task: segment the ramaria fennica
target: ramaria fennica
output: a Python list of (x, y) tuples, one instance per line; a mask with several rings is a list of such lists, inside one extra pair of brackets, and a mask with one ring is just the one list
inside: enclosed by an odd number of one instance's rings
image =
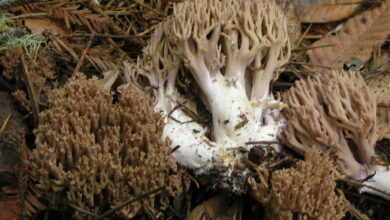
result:
[[(164, 116), (165, 122), (163, 137), (172, 140), (171, 147), (176, 149), (172, 155), (179, 163), (194, 170), (199, 174), (204, 174), (217, 169), (220, 176), (230, 177), (234, 167), (247, 153), (252, 147), (248, 142), (256, 142), (258, 146), (262, 146), (277, 152), (281, 150), (277, 140), (284, 122), (280, 114), (283, 104), (271, 94), (270, 87), (273, 81), (277, 78), (280, 67), (288, 61), (290, 54), (290, 46), (287, 34), (286, 19), (274, 1), (214, 0), (193, 0), (175, 5), (173, 15), (157, 27), (137, 64), (126, 64), (125, 74), (128, 81), (136, 81), (140, 74), (147, 79), (157, 99), (155, 109)], [(191, 74), (200, 90), (198, 95), (212, 118), (212, 127), (199, 123), (193, 116), (196, 111), (196, 103), (178, 93), (178, 74)], [(206, 135), (210, 131), (212, 135)]]
[[(311, 148), (317, 148), (324, 151), (331, 151), (335, 153), (338, 159), (340, 165), (348, 176), (357, 180), (361, 180), (370, 177), (362, 183), (368, 186), (360, 189), (361, 192), (367, 192), (378, 195), (390, 200), (390, 172), (386, 166), (381, 165), (379, 157), (376, 154), (374, 148), (379, 137), (379, 133), (376, 118), (376, 100), (363, 78), (359, 73), (353, 73), (342, 71), (332, 71), (320, 76), (316, 76), (296, 82), (295, 86), (282, 95), (282, 99), (288, 106), (283, 110), (287, 119), (287, 124), (283, 134), (285, 143), (297, 151), (302, 153)], [(376, 190), (369, 187), (373, 187), (381, 191)]]

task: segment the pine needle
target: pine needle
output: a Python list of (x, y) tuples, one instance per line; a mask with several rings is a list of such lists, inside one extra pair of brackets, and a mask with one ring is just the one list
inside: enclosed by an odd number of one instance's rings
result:
[(0, 136), (1, 136), (5, 129), (12, 115), (12, 114), (13, 113), (9, 114), (5, 120), (0, 128)]

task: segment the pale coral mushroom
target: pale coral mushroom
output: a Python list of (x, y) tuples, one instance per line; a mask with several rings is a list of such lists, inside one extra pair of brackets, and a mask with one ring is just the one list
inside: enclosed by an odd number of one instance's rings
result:
[(378, 191), (368, 187), (362, 187), (361, 192), (369, 192), (390, 199), (390, 173), (386, 167), (381, 165), (376, 164), (377, 155), (374, 150), (376, 142), (379, 138), (379, 134), (376, 119), (376, 102), (373, 94), (365, 83), (363, 77), (358, 73), (351, 73), (343, 71), (332, 71), (324, 75), (311, 77), (307, 79), (298, 81), (295, 86), (282, 95), (282, 100), (289, 106), (283, 111), (288, 121), (283, 134), (285, 143), (297, 151), (302, 153), (313, 147), (326, 151), (333, 151), (337, 155), (340, 165), (348, 176), (360, 181), (373, 174), (364, 184), (371, 186), (383, 191)]
[[(277, 77), (281, 67), (287, 62), (290, 56), (290, 47), (285, 17), (274, 1), (234, 0), (194, 0), (175, 5), (173, 14), (155, 30), (148, 45), (136, 65), (128, 64), (125, 69), (127, 79), (132, 81), (137, 74), (145, 76), (154, 89), (157, 100), (156, 109), (165, 116), (164, 138), (172, 139), (172, 147), (178, 147), (173, 156), (181, 164), (194, 170), (200, 175), (216, 169), (225, 170), (218, 175), (229, 177), (234, 166), (246, 154), (237, 150), (239, 148), (249, 151), (252, 146), (247, 142), (258, 142), (260, 146), (272, 146), (275, 151), (280, 151), (278, 136), (284, 121), (280, 115), (280, 111), (284, 105), (273, 97), (270, 86)], [(199, 97), (212, 115), (212, 126), (208, 127), (195, 121), (181, 106), (185, 106), (195, 112), (195, 103), (180, 96), (177, 90), (177, 76), (179, 72), (190, 72), (200, 90)], [(205, 134), (211, 130), (211, 138)]]

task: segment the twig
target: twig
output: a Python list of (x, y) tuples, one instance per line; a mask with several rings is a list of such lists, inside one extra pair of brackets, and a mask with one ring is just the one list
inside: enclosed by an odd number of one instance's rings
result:
[(293, 161), (292, 158), (288, 157), (284, 157), (286, 158), (283, 158), (279, 160), (278, 160), (266, 165), (266, 166), (268, 169), (272, 169), (284, 163), (289, 161)]
[(355, 207), (352, 203), (345, 198), (344, 193), (341, 189), (337, 189), (337, 192), (341, 195), (342, 195), (344, 201), (347, 206), (349, 213), (353, 216), (359, 220), (370, 220), (366, 215), (362, 213), (357, 209)]
[(108, 216), (116, 211), (121, 209), (126, 206), (134, 202), (142, 199), (150, 195), (158, 192), (166, 188), (165, 187), (165, 186), (158, 188), (149, 192), (139, 196), (133, 199), (131, 199), (118, 206), (115, 207), (105, 212), (99, 216), (98, 216), (94, 219), (98, 220)]
[[(125, 31), (121, 28), (107, 15), (104, 12), (100, 7), (100, 6), (93, 1), (90, 1), (90, 3), (85, 5), (89, 8), (89, 9), (101, 16), (107, 19), (107, 22), (116, 34), (124, 35), (127, 34), (126, 31)], [(128, 41), (129, 43), (140, 44), (139, 39), (135, 38), (125, 38), (125, 41)]]
[(104, 85), (114, 77), (115, 79), (113, 83), (115, 82), (117, 74), (118, 74), (119, 70), (123, 63), (123, 62), (127, 56), (127, 55), (124, 51), (116, 65), (109, 75), (108, 75), (103, 79), (102, 84)]
[(149, 207), (144, 206), (144, 210), (145, 212), (149, 217), (150, 218), (153, 220), (157, 220), (157, 218), (156, 217), (150, 209), (151, 208), (147, 208)]
[(65, 200), (65, 203), (75, 210), (91, 216), (97, 218), (95, 217), (99, 217), (98, 214), (93, 213), (80, 207), (79, 207), (76, 205), (67, 200)]
[(191, 175), (187, 173), (187, 175), (186, 175), (189, 179), (193, 181), (197, 188), (198, 189), (200, 189), (200, 185), (198, 181), (196, 180), (198, 179), (196, 179)]
[[(121, 39), (128, 38), (146, 38), (151, 37), (148, 35), (143, 35), (141, 36), (137, 34), (135, 35), (129, 35), (125, 34), (121, 35), (113, 34), (95, 34), (94, 38), (95, 37), (100, 38), (117, 38)], [(75, 34), (64, 36), (58, 37), (61, 38), (65, 38), (82, 37), (90, 37), (93, 35), (91, 34), (87, 34), (77, 33), (79, 34)]]
[(246, 145), (250, 145), (263, 144), (279, 144), (279, 142), (275, 141), (248, 141), (250, 142), (245, 142)]
[(9, 121), (12, 116), (12, 113), (10, 113), (4, 121), (0, 129), (0, 136), (1, 136), (5, 129)]
[(321, 65), (309, 63), (303, 62), (290, 61), (289, 64), (304, 65), (318, 67), (330, 69), (333, 69), (330, 67)]
[(385, 59), (382, 63), (381, 63), (377, 66), (373, 68), (369, 71), (364, 74), (365, 75), (364, 77), (366, 80), (371, 78), (382, 73), (386, 70), (375, 73), (376, 71), (385, 65), (390, 61), (390, 58)]
[(81, 65), (82, 65), (85, 58), (88, 52), (90, 47), (91, 47), (95, 34), (95, 31), (90, 37), (90, 39), (89, 39), (85, 48), (83, 51), (81, 56), (72, 74), (72, 77), (76, 75), (81, 67)]
[[(176, 146), (172, 149), (170, 154), (172, 154), (176, 151), (182, 146), (178, 145)], [(0, 134), (1, 136), (1, 132)]]
[(56, 46), (57, 45), (59, 46), (57, 47), (61, 52), (61, 46), (70, 54), (75, 61), (79, 60), (79, 58), (75, 51), (71, 48), (66, 45), (62, 40), (52, 35), (53, 36), (50, 38)]
[(314, 49), (318, 48), (331, 47), (336, 46), (336, 44), (328, 44), (330, 45), (325, 45), (309, 47), (294, 49), (293, 48), (292, 52), (296, 52), (306, 50)]
[(374, 197), (368, 195), (364, 195), (359, 193), (351, 192), (353, 191), (347, 190), (345, 188), (344, 193), (350, 195), (351, 195), (356, 197), (365, 199), (371, 201), (382, 204), (387, 205), (389, 205), (389, 203), (382, 201), (384, 200), (374, 198)]
[(390, 108), (390, 104), (382, 103), (377, 103), (377, 107), (388, 108)]
[(22, 142), (19, 147), (19, 162), (17, 170), (18, 170), (18, 181), (19, 195), (20, 205), (19, 203), (20, 209), (20, 219), (23, 220), (25, 219), (25, 182), (23, 181), (24, 173), (24, 158), (22, 158), (25, 151), (24, 147), (25, 141), (24, 137), (23, 136)]
[(375, 4), (383, 2), (380, 0), (368, 0), (366, 1), (358, 1), (354, 2), (338, 3), (333, 4), (335, 5), (347, 5), (362, 4)]
[[(312, 26), (312, 24), (311, 22), (304, 32), (299, 40), (298, 39), (297, 45), (300, 45), (302, 42), (304, 38), (307, 34)], [(300, 21), (301, 21), (300, 17), (299, 20)], [(303, 18), (305, 16), (304, 14)], [(295, 4), (294, 7), (295, 9)]]
[(131, 0), (133, 1), (140, 5), (141, 6), (147, 9), (148, 9), (153, 12), (157, 14), (158, 15), (165, 17), (166, 17), (166, 15), (160, 12), (146, 4), (143, 3), (137, 0)]
[[(357, 181), (352, 180), (344, 178), (341, 178), (340, 180), (350, 184), (353, 185), (360, 187), (366, 187), (373, 190), (383, 194), (387, 196), (390, 196), (390, 194), (386, 192), (375, 187), (370, 186), (363, 183), (361, 183)], [(390, 203), (385, 203), (388, 204)]]
[(30, 100), (32, 107), (33, 117), (35, 126), (37, 126), (39, 123), (39, 104), (38, 99), (35, 93), (31, 80), (29, 76), (29, 72), (27, 67), (25, 59), (24, 54), (25, 53), (21, 52), (21, 61), (23, 68), (23, 73), (26, 83), (26, 85), (30, 99)]
[[(40, 17), (46, 17), (53, 16), (48, 13), (42, 12), (38, 13), (31, 13), (8, 17), (9, 19), (16, 20), (29, 18)], [(125, 10), (127, 11), (104, 11), (103, 13), (106, 15), (117, 15), (115, 16), (122, 15), (129, 15), (137, 13), (142, 13), (138, 11), (131, 11)], [(80, 13), (91, 13), (91, 10), (70, 10), (69, 13), (77, 14)]]
[(0, 9), (7, 9), (12, 7), (21, 6), (27, 4), (39, 2), (48, 2), (45, 0), (4, 0), (0, 1)]
[(168, 118), (169, 118), (173, 120), (178, 123), (182, 124), (182, 122), (172, 116), (172, 113), (178, 109), (179, 107), (179, 105), (175, 106), (171, 111), (170, 113), (169, 111)]
[(243, 162), (247, 165), (251, 167), (253, 169), (255, 169), (259, 166), (250, 160), (246, 158), (244, 158)]

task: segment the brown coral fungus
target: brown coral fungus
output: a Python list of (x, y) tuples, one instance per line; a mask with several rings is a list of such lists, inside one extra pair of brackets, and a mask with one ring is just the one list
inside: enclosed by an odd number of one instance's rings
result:
[[(95, 78), (89, 80), (81, 76), (75, 79), (71, 79), (63, 88), (55, 90), (49, 95), (49, 109), (41, 113), (41, 123), (35, 131), (36, 137), (36, 148), (32, 153), (32, 166), (31, 175), (37, 186), (42, 192), (42, 196), (54, 207), (63, 204), (63, 199), (85, 210), (98, 214), (106, 208), (118, 206), (128, 200), (163, 186), (172, 187), (172, 183), (177, 181), (178, 176), (169, 175), (174, 165), (169, 161), (170, 151), (169, 144), (161, 140), (163, 122), (159, 114), (154, 112), (152, 99), (140, 92), (130, 88), (123, 92), (117, 104), (113, 104), (113, 100), (111, 92), (103, 88), (101, 81)], [(124, 218), (130, 218), (137, 214), (142, 207), (148, 207), (155, 211), (156, 204), (163, 208), (167, 201), (167, 192), (157, 196), (153, 195), (141, 200), (132, 203), (117, 211), (118, 215)], [(78, 218), (83, 216), (79, 211), (74, 214)]]
[(365, 83), (363, 78), (359, 73), (355, 73), (342, 71), (333, 71), (326, 74), (298, 81), (295, 86), (282, 95), (282, 100), (289, 106), (283, 110), (288, 122), (284, 132), (284, 142), (297, 151), (302, 153), (313, 147), (326, 151), (330, 150), (336, 154), (339, 162), (345, 173), (349, 176), (356, 179), (363, 179), (370, 175), (375, 173), (376, 174), (364, 184), (383, 190), (381, 192), (365, 187), (361, 191), (367, 191), (384, 197), (390, 200), (390, 187), (389, 182), (390, 174), (384, 166), (376, 165), (374, 162), (377, 157), (374, 150), (375, 144), (379, 137), (376, 119), (376, 102), (373, 94)]
[[(264, 168), (260, 167), (256, 170), (260, 178), (260, 182), (256, 182), (253, 177), (249, 179), (252, 189), (252, 196), (266, 206), (266, 215), (267, 219), (283, 220), (302, 219), (318, 219), (322, 220), (329, 219), (340, 219), (345, 215), (346, 211), (345, 198), (342, 196), (338, 196), (335, 192), (336, 183), (335, 181), (339, 174), (336, 170), (336, 166), (327, 154), (323, 155), (319, 150), (311, 149), (305, 153), (305, 160), (297, 163), (295, 168), (291, 168), (277, 171), (273, 173), (272, 178), (269, 178), (269, 172)], [(272, 189), (268, 184), (267, 179), (271, 179)]]
[[(38, 100), (40, 104), (47, 104), (43, 101), (47, 99), (47, 93), (55, 86), (48, 82), (51, 81), (56, 77), (54, 69), (55, 67), (55, 62), (53, 58), (53, 54), (48, 47), (41, 47), (37, 52), (25, 57), (26, 59), (26, 64), (29, 71), (29, 77), (33, 91), (37, 96)], [(27, 83), (25, 77), (23, 77), (23, 71), (22, 67), (21, 58), (23, 52), (19, 49), (10, 49), (5, 52), (5, 56), (0, 58), (0, 63), (4, 70), (2, 74), (9, 80), (13, 80), (17, 85), (21, 82), (25, 84)], [(26, 110), (31, 111), (32, 107), (30, 101), (31, 99), (24, 90), (17, 89), (13, 94), (13, 95), (17, 100)]]

